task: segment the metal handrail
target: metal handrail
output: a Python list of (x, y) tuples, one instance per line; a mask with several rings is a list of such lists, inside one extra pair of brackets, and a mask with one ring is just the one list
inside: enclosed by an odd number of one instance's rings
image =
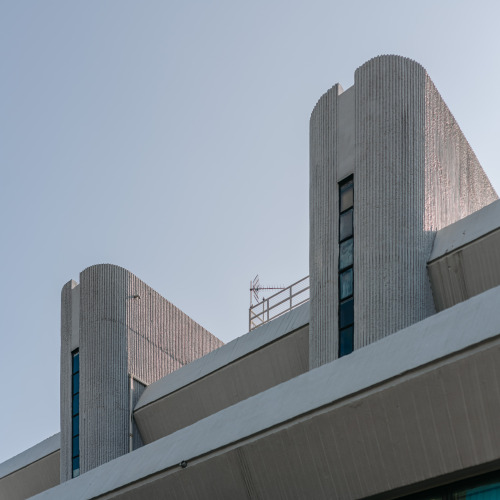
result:
[[(288, 287), (276, 293), (256, 304), (251, 306), (249, 310), (249, 331), (250, 331), (280, 316), (301, 305), (309, 300), (309, 276), (304, 277)], [(298, 301), (294, 301), (298, 296), (307, 293), (307, 297), (303, 297)], [(287, 303), (290, 304), (281, 310), (272, 311)], [(306, 282), (303, 287), (296, 291), (294, 290), (299, 284)]]

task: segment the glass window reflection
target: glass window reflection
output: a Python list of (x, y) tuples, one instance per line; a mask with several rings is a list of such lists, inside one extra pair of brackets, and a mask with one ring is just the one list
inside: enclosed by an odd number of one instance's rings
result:
[(342, 241), (347, 238), (353, 236), (353, 211), (352, 209), (340, 215), (339, 241)]
[(339, 270), (342, 270), (348, 267), (353, 265), (353, 238), (349, 238), (351, 239), (345, 241), (340, 244), (339, 255)]
[(340, 301), (353, 295), (353, 269), (351, 268), (346, 271), (341, 273), (339, 277)]
[(353, 205), (353, 182), (352, 180), (341, 186), (340, 195), (340, 211), (342, 212), (352, 207)]

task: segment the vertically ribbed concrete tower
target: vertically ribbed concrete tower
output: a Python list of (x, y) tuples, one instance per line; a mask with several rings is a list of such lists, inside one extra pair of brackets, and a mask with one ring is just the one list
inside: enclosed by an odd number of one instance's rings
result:
[(127, 270), (114, 265), (104, 264), (89, 267), (80, 274), (80, 285), (72, 280), (63, 287), (61, 310), (61, 482), (88, 471), (128, 452), (141, 445), (140, 437), (132, 419), (132, 410), (145, 386), (167, 374), (221, 346), (223, 343)]
[(310, 269), (311, 287), (310, 364), (313, 368), (401, 329), (434, 313), (434, 306), (426, 268), (436, 231), (464, 217), (497, 199), (496, 194), (455, 120), (423, 67), (410, 59), (397, 56), (380, 56), (369, 61), (356, 70), (354, 86), (345, 91), (337, 84), (322, 96), (313, 111), (310, 122)]

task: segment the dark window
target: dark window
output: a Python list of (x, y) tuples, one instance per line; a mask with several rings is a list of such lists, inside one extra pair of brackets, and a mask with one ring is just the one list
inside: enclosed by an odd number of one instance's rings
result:
[(73, 394), (79, 393), (79, 372), (73, 374), (73, 381), (72, 379), (73, 387)]
[(345, 301), (341, 303), (340, 308), (340, 329), (342, 329), (353, 324), (354, 322), (354, 301), (351, 297), (351, 299)]
[(73, 353), (72, 364), (72, 373), (76, 373), (79, 372), (79, 358), (78, 351), (76, 351)]
[(74, 394), (72, 398), (72, 414), (73, 416), (77, 416), (79, 413), (79, 394)]
[(352, 352), (354, 347), (354, 236), (354, 185), (352, 177), (339, 184), (339, 251), (338, 274), (339, 310), (339, 349), (338, 353), (339, 357), (343, 356)]
[(72, 422), (72, 436), (78, 436), (79, 434), (79, 415), (77, 415), (73, 417)]
[(72, 477), (76, 477), (79, 476), (80, 470), (80, 462), (79, 455), (80, 457), (79, 438), (79, 352), (77, 350), (72, 353)]
[(72, 438), (72, 445), (73, 453), (72, 451), (73, 457), (79, 456), (79, 436), (76, 436)]
[(349, 354), (353, 351), (353, 336), (354, 330), (353, 326), (351, 326), (340, 330), (339, 355), (340, 357)]

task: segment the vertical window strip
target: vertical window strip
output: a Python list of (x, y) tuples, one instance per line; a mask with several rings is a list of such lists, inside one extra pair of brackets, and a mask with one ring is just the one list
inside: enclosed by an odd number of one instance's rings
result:
[(339, 358), (353, 352), (354, 326), (354, 270), (353, 266), (354, 244), (354, 235), (353, 231), (354, 219), (354, 191), (353, 176), (339, 183), (339, 250), (338, 273), (338, 285), (339, 307), (338, 311), (339, 323)]
[(72, 477), (77, 477), (80, 473), (80, 459), (79, 436), (79, 388), (80, 386), (79, 353), (78, 349), (72, 352), (72, 424), (71, 428), (72, 434), (72, 446), (71, 450), (72, 472)]

